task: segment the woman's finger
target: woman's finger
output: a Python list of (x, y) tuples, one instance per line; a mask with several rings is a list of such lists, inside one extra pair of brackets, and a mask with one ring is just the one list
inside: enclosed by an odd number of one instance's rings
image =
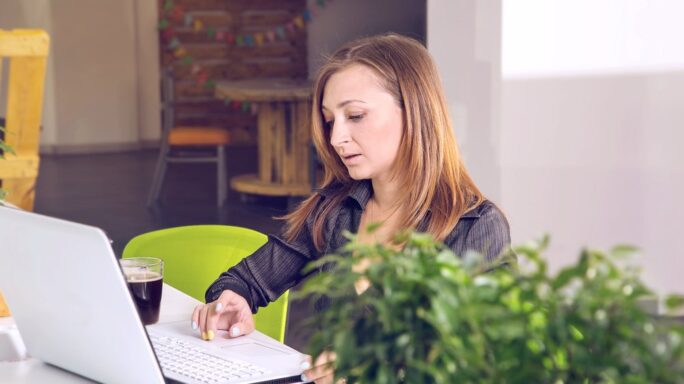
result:
[(302, 378), (302, 381), (313, 381), (318, 384), (323, 383), (333, 383), (334, 367), (333, 363), (337, 356), (332, 352), (325, 351), (318, 356), (315, 360), (314, 366), (310, 369), (304, 371)]
[(206, 305), (207, 309), (206, 326), (206, 340), (212, 340), (216, 333), (217, 328), (216, 325), (223, 312), (224, 308), (224, 304), (218, 300)]
[(198, 323), (201, 337), (203, 340), (207, 340), (207, 326), (206, 322), (208, 314), (208, 305), (203, 305), (200, 311), (199, 316), (199, 321)]
[(194, 308), (191, 318), (191, 326), (193, 330), (195, 330), (199, 329), (199, 315), (200, 311), (203, 306), (204, 305), (199, 305)]

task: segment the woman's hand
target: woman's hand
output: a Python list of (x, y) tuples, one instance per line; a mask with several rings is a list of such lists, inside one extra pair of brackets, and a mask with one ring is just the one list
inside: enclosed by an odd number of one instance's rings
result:
[(253, 315), (249, 305), (243, 297), (234, 292), (229, 290), (224, 290), (216, 301), (204, 305), (200, 305), (195, 308), (192, 317), (192, 329), (199, 329), (202, 339), (208, 341), (213, 339), (217, 330), (224, 330), (229, 331), (229, 337), (234, 338), (251, 333), (255, 330)]
[[(314, 366), (304, 371), (301, 379), (305, 382), (313, 382), (317, 384), (333, 384), (334, 374), (334, 363), (336, 356), (334, 352), (325, 351), (318, 356), (315, 361)], [(336, 382), (336, 384), (345, 384), (347, 380), (341, 379)]]

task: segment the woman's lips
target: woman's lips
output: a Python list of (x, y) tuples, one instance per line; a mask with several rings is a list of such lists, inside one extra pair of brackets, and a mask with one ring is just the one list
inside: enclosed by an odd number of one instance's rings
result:
[(358, 162), (361, 156), (360, 154), (354, 154), (350, 155), (346, 155), (342, 156), (342, 159), (344, 163), (348, 165), (352, 165)]

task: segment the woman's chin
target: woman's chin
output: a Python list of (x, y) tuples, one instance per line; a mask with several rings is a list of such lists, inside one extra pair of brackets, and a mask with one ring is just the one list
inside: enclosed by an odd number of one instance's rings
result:
[(369, 179), (370, 175), (366, 172), (362, 172), (361, 170), (352, 168), (348, 168), (348, 172), (350, 177), (355, 180), (360, 180)]

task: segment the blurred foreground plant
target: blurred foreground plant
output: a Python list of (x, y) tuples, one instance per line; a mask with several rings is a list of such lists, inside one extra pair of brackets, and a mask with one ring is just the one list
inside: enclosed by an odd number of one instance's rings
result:
[[(310, 278), (298, 295), (316, 300), (327, 295), (331, 300), (330, 306), (310, 319), (313, 331), (309, 351), (314, 357), (326, 349), (336, 352), (335, 377), (346, 377), (348, 383), (678, 383), (684, 382), (684, 324), (652, 317), (641, 308), (639, 300), (652, 294), (639, 280), (635, 269), (618, 267), (615, 261), (635, 252), (632, 247), (618, 246), (607, 254), (593, 250), (583, 250), (577, 262), (553, 275), (549, 274), (542, 253), (548, 242), (548, 238), (514, 248), (524, 268), (511, 268), (511, 253), (500, 261), (509, 265), (484, 272), (480, 258), (466, 255), (462, 260), (427, 234), (405, 233), (395, 240), (404, 247), (360, 244), (354, 235), (348, 234), (350, 242), (335, 254), (326, 256), (310, 264), (309, 271), (328, 265), (333, 267)], [(354, 282), (365, 278), (371, 286), (361, 294), (355, 293)], [(666, 301), (671, 308), (683, 306), (684, 298), (672, 296)], [(369, 260), (369, 267), (361, 272), (355, 267)]]

